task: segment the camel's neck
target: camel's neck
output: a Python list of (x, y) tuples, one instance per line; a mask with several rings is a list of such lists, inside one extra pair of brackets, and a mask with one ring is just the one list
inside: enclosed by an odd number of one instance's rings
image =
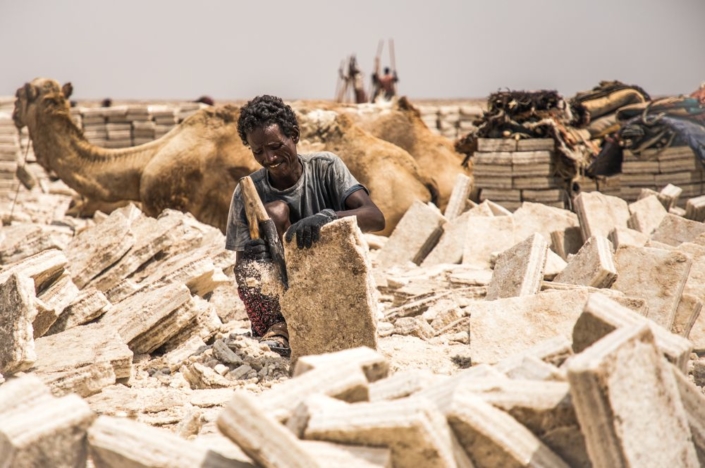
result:
[(66, 112), (61, 112), (56, 114), (40, 115), (35, 124), (29, 126), (29, 132), (37, 159), (46, 168), (52, 170), (70, 187), (88, 198), (106, 201), (129, 200), (139, 200), (140, 179), (143, 169), (161, 145), (157, 143), (121, 150), (110, 150), (98, 147), (88, 142)]

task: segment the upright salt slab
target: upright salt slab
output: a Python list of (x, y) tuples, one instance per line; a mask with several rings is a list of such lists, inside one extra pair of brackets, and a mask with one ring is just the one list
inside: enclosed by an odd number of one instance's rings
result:
[(667, 184), (659, 193), (659, 197), (662, 201), (664, 203), (664, 207), (668, 210), (676, 206), (680, 197), (684, 190), (672, 184)]
[(608, 237), (611, 242), (615, 250), (620, 247), (628, 245), (632, 246), (643, 247), (649, 242), (649, 236), (641, 232), (627, 228), (616, 228), (611, 231)]
[(347, 217), (324, 226), (321, 230), (320, 240), (310, 249), (298, 249), (295, 241), (285, 244), (289, 288), (281, 297), (281, 309), (288, 326), (290, 344), (292, 351), (292, 365), (299, 356), (327, 353), (362, 346), (377, 349), (376, 317), (377, 307), (376, 292), (366, 245), (354, 217)]
[(551, 242), (552, 232), (560, 231), (564, 234), (572, 228), (579, 226), (578, 217), (570, 211), (548, 206), (540, 203), (523, 202), (520, 208), (515, 212), (513, 216), (515, 224), (515, 236), (517, 241), (521, 241), (535, 233), (539, 233), (549, 242)]
[(454, 264), (461, 263), (465, 238), (465, 233), (470, 214), (474, 210), (471, 210), (442, 225), (443, 232), (437, 244), (421, 264), (422, 267), (428, 267), (441, 264)]
[(702, 196), (689, 199), (686, 204), (686, 213), (685, 218), (696, 221), (701, 222), (705, 221), (705, 196)]
[(501, 253), (495, 265), (491, 281), (488, 287), (486, 299), (491, 301), (502, 298), (517, 297), (532, 295), (539, 292), (543, 278), (548, 248), (547, 240), (541, 234), (534, 234), (513, 247)]
[(428, 267), (441, 264), (454, 264), (461, 263), (465, 244), (467, 226), (473, 217), (493, 217), (494, 215), (487, 201), (483, 203), (472, 208), (468, 211), (448, 222), (443, 224), (443, 232), (437, 244), (421, 264), (422, 267)]
[(466, 203), (472, 189), (472, 179), (464, 174), (459, 173), (456, 178), (456, 181), (444, 214), (447, 220), (452, 220), (461, 215), (465, 211)]
[(65, 251), (69, 262), (67, 266), (75, 284), (81, 289), (91, 280), (116, 262), (131, 249), (135, 242), (135, 238), (130, 229), (130, 221), (121, 213), (116, 211), (103, 222), (83, 231), (76, 236), (67, 247)]
[(462, 264), (469, 265), (482, 269), (490, 269), (490, 258), (493, 253), (502, 252), (515, 245), (514, 229), (515, 225), (514, 220), (512, 216), (496, 216), (492, 217), (475, 217), (470, 219), (467, 224)]
[(552, 250), (558, 254), (562, 259), (567, 260), (569, 256), (577, 253), (583, 244), (582, 234), (579, 226), (575, 226), (560, 230), (551, 231), (551, 238), (550, 236)]
[(628, 224), (629, 228), (643, 233), (649, 235), (659, 226), (663, 219), (668, 213), (659, 200), (657, 196), (653, 195), (629, 204), (630, 218)]
[(78, 467), (85, 466), (87, 457), (86, 432), (95, 416), (86, 402), (76, 395), (70, 395), (59, 399), (49, 398), (42, 398), (20, 411), (11, 411), (0, 415), (0, 461), (3, 467)]
[(617, 278), (617, 271), (614, 262), (612, 244), (605, 237), (599, 236), (593, 236), (587, 241), (574, 257), (570, 259), (565, 269), (556, 276), (554, 282), (594, 287), (595, 288), (609, 288)]
[(677, 215), (667, 214), (654, 232), (651, 237), (652, 240), (673, 246), (677, 246), (685, 242), (693, 242), (699, 236), (705, 232), (705, 223), (689, 220)]
[(691, 294), (686, 294), (684, 293), (681, 298), (675, 316), (674, 322), (670, 332), (688, 338), (692, 329), (694, 324), (700, 315), (703, 304), (699, 298)]
[(419, 201), (415, 201), (402, 218), (385, 245), (380, 251), (377, 257), (377, 261), (382, 268), (388, 268), (395, 265), (403, 265), (409, 262), (420, 264), (436, 244), (442, 233), (441, 225), (446, 220), (437, 208), (430, 206)]
[(32, 279), (14, 274), (0, 283), (0, 336), (0, 374), (8, 375), (28, 369), (33, 365), (37, 358), (35, 351), (32, 322), (37, 314), (35, 303), (35, 287)]
[(667, 330), (671, 329), (679, 302), (688, 277), (692, 262), (688, 256), (680, 252), (644, 247), (626, 247), (619, 248), (615, 254), (615, 265), (619, 276), (611, 288), (633, 297), (640, 297), (648, 301), (649, 309), (648, 318), (656, 322)]
[(688, 340), (669, 331), (606, 296), (600, 293), (590, 295), (582, 313), (574, 325), (572, 336), (573, 350), (579, 353), (618, 328), (646, 324), (651, 327), (658, 347), (665, 357), (684, 372), (693, 346)]
[(654, 336), (647, 324), (617, 329), (571, 360), (568, 365), (568, 376), (573, 400), (580, 425), (586, 440), (588, 453), (595, 468), (624, 466), (645, 467), (695, 467), (699, 466), (687, 418), (673, 374), (656, 346)]
[(522, 352), (544, 340), (560, 335), (570, 339), (574, 323), (580, 315), (588, 297), (588, 291), (575, 290), (567, 291), (542, 293), (531, 296), (485, 301), (472, 302), (465, 310), (471, 315), (470, 326), (470, 346), (473, 365), (495, 363), (516, 353)]
[(628, 227), (628, 222), (630, 215), (629, 209), (627, 203), (620, 198), (611, 196), (604, 195), (599, 192), (582, 192), (575, 200), (575, 207), (579, 220), (582, 234), (585, 241), (594, 235), (598, 235), (607, 237), (612, 230), (617, 227)]

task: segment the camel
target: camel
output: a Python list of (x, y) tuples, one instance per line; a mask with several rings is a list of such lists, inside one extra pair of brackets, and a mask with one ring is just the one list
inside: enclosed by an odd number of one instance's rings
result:
[[(27, 125), (38, 163), (47, 171), (52, 171), (71, 188), (91, 201), (112, 203), (127, 200), (139, 202), (145, 214), (155, 217), (167, 208), (188, 212), (200, 221), (225, 230), (231, 197), (239, 179), (261, 168), (237, 134), (238, 108), (230, 105), (201, 109), (162, 138), (143, 145), (122, 149), (107, 149), (91, 145), (70, 118), (68, 100), (73, 89), (69, 82), (62, 87), (55, 80), (39, 78), (18, 89), (13, 118), (19, 129)], [(383, 235), (389, 235), (414, 200), (435, 201), (435, 184), (420, 175), (413, 159), (406, 151), (376, 138), (358, 128), (347, 118), (337, 119), (325, 148), (340, 155), (356, 178), (368, 188), (387, 220)]]
[(421, 174), (416, 163), (409, 153), (395, 145), (375, 137), (354, 124), (350, 117), (329, 110), (297, 108), (297, 116), (301, 130), (302, 146), (311, 150), (320, 150), (333, 152), (341, 158), (359, 182), (366, 186), (372, 199), (378, 206), (385, 216), (386, 228), (379, 235), (389, 235), (402, 217), (415, 200), (437, 203), (437, 188), (435, 182)]
[(352, 117), (353, 121), (364, 130), (376, 137), (391, 143), (405, 150), (415, 159), (421, 173), (425, 176), (434, 180), (438, 185), (439, 196), (438, 201), (439, 208), (444, 210), (448, 202), (456, 181), (456, 177), (460, 173), (470, 176), (471, 172), (461, 166), (464, 155), (459, 154), (454, 150), (452, 142), (446, 138), (432, 133), (423, 122), (417, 109), (410, 103), (406, 97), (402, 97), (388, 108), (380, 111), (377, 107), (371, 112), (365, 112), (365, 108), (340, 108)]
[(47, 171), (52, 171), (70, 187), (88, 199), (103, 202), (117, 202), (127, 200), (139, 202), (145, 214), (155, 217), (167, 208), (188, 212), (201, 222), (217, 227), (224, 232), (232, 194), (240, 178), (246, 176), (259, 168), (249, 149), (242, 144), (237, 132), (238, 107), (228, 106), (203, 109), (190, 117), (164, 137), (144, 145), (122, 149), (105, 149), (90, 144), (70, 118), (68, 99), (73, 91), (70, 82), (61, 87), (55, 80), (38, 78), (18, 89), (13, 118), (19, 129), (27, 125), (38, 163)]

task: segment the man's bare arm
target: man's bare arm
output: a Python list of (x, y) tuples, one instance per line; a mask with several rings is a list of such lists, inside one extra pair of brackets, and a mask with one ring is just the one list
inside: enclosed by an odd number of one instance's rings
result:
[(385, 227), (385, 219), (383, 214), (377, 206), (371, 199), (365, 190), (360, 189), (354, 192), (346, 198), (345, 203), (347, 210), (335, 212), (339, 218), (350, 216), (356, 216), (359, 228), (364, 232), (374, 232), (383, 230)]

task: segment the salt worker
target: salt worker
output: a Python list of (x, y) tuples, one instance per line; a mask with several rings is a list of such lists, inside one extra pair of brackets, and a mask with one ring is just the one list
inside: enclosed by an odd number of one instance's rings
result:
[[(250, 148), (255, 160), (263, 167), (250, 175), (268, 214), (277, 227), (278, 233), (289, 243), (295, 236), (298, 249), (310, 249), (320, 239), (321, 227), (339, 218), (355, 216), (359, 227), (364, 232), (379, 231), (385, 228), (385, 220), (381, 211), (370, 198), (368, 190), (355, 179), (341, 159), (331, 152), (318, 152), (300, 155), (296, 149), (301, 134), (294, 111), (278, 97), (263, 95), (253, 99), (242, 108), (238, 123), (238, 133), (244, 144)], [(273, 262), (264, 239), (250, 239), (248, 222), (245, 212), (241, 189), (238, 185), (233, 194), (226, 231), (226, 249), (236, 251), (235, 273), (239, 295), (243, 302), (251, 324), (252, 334), (276, 352), (287, 357), (290, 353), (288, 330), (277, 298), (263, 293), (259, 287), (248, 286), (248, 279), (257, 269), (251, 267), (253, 262)]]

